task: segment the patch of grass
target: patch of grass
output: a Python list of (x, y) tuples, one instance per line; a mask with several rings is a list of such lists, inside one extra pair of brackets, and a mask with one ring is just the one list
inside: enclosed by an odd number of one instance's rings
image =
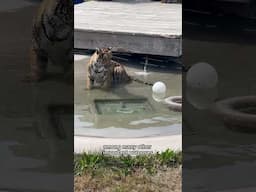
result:
[(86, 153), (79, 155), (75, 155), (74, 162), (74, 170), (75, 174), (74, 187), (75, 192), (93, 191), (116, 192), (129, 192), (134, 191), (149, 192), (153, 192), (157, 191), (162, 192), (166, 191), (181, 192), (181, 170), (182, 156), (181, 152), (176, 152), (169, 150), (167, 150), (161, 153), (133, 156), (118, 156), (120, 157), (111, 156), (95, 153)]
[(175, 152), (169, 149), (161, 153), (152, 154), (148, 155), (130, 156), (121, 156), (117, 157), (111, 156), (95, 153), (85, 153), (81, 155), (75, 155), (74, 165), (74, 169), (75, 175), (81, 175), (86, 172), (91, 172), (93, 175), (98, 173), (96, 172), (104, 168), (110, 169), (113, 171), (125, 176), (129, 175), (136, 172), (138, 170), (143, 170), (150, 174), (154, 174), (158, 172), (156, 170), (165, 169), (168, 167), (173, 167), (177, 165), (181, 164), (182, 158), (181, 152)]

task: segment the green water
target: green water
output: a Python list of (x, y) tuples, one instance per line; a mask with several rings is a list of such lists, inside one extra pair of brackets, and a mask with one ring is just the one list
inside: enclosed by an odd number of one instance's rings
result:
[[(173, 125), (181, 125), (181, 113), (172, 111), (163, 103), (155, 101), (152, 97), (152, 86), (134, 81), (131, 83), (120, 86), (107, 91), (99, 89), (85, 90), (86, 80), (85, 81), (86, 74), (86, 63), (89, 57), (85, 57), (83, 60), (75, 61), (75, 107), (74, 105), (75, 113), (75, 134), (79, 132), (79, 135), (86, 134), (93, 129), (113, 128), (132, 129), (152, 128), (159, 129), (163, 127), (169, 127)], [(132, 76), (144, 81), (153, 83), (157, 81), (161, 81), (165, 83), (167, 87), (166, 97), (178, 95), (182, 95), (181, 74), (176, 72), (156, 71), (149, 71), (149, 75), (146, 76), (138, 75), (138, 72), (143, 72), (143, 66), (140, 68), (132, 68), (126, 66), (127, 72)]]
[(94, 105), (96, 109), (97, 113), (97, 114), (110, 115), (126, 114), (135, 114), (148, 113), (153, 111), (153, 109), (149, 102), (145, 99), (141, 98), (142, 99), (118, 99), (96, 100), (94, 101)]

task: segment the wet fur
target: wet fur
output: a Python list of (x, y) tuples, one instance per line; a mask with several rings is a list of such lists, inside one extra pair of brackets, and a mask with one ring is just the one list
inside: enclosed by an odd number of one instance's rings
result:
[(106, 89), (110, 88), (114, 85), (129, 82), (131, 79), (129, 75), (127, 73), (123, 65), (119, 63), (112, 60), (112, 53), (110, 49), (99, 49), (101, 50), (96, 50), (95, 52), (91, 57), (87, 65), (87, 69), (86, 86), (87, 89), (97, 88), (101, 88)]

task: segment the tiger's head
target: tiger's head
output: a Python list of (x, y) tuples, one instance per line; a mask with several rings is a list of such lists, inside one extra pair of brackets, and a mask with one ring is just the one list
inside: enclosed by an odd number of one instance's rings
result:
[(112, 57), (112, 53), (111, 48), (100, 48), (102, 49), (97, 48), (96, 50), (97, 60), (98, 62), (103, 64), (106, 65), (110, 64), (111, 62)]
[(45, 0), (45, 4), (43, 3), (42, 2), (41, 9), (42, 9), (40, 19), (44, 32), (48, 39), (49, 40), (53, 42), (63, 41), (69, 39), (73, 39), (73, 17), (74, 13), (73, 2), (72, 0), (53, 0), (49, 1)]

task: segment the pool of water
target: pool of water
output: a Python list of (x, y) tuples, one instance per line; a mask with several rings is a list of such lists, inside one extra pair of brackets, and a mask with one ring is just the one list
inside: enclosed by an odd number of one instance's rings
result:
[[(128, 84), (115, 87), (108, 91), (99, 89), (87, 90), (85, 89), (86, 81), (86, 66), (89, 56), (85, 55), (81, 56), (75, 55), (75, 91), (74, 95), (75, 99), (75, 104), (74, 108), (75, 112), (75, 135), (80, 136), (109, 137), (144, 137), (160, 135), (166, 135), (181, 134), (181, 113), (170, 110), (166, 104), (154, 100), (152, 96), (152, 86), (134, 81)], [(157, 70), (149, 69), (146, 74), (143, 73), (143, 65), (135, 65), (132, 62), (132, 65), (126, 65), (127, 72), (134, 78), (147, 82), (153, 83), (157, 81), (161, 81), (165, 83), (167, 87), (166, 97), (178, 95), (182, 95), (181, 73), (176, 70), (159, 69)]]
[(146, 98), (137, 98), (135, 99), (109, 99), (95, 100), (93, 105), (94, 105), (96, 113), (98, 114), (105, 115), (110, 115), (131, 114), (129, 115), (136, 114), (147, 113), (151, 113), (155, 110), (153, 108)]

